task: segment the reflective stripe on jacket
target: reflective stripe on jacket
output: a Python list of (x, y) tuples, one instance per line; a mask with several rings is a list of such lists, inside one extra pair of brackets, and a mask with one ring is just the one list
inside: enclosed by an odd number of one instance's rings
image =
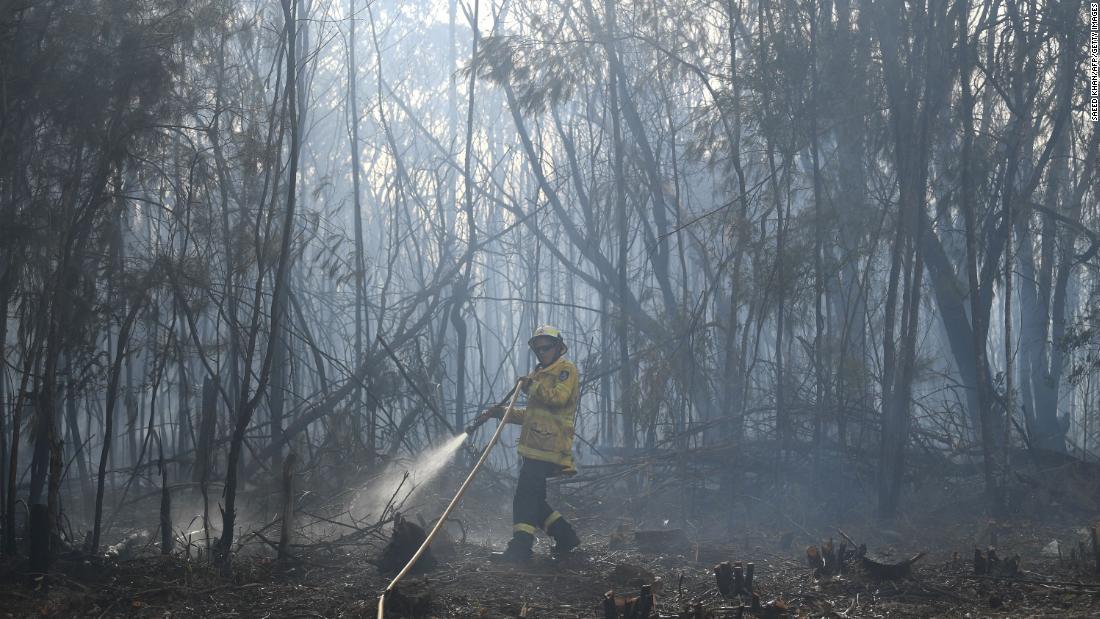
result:
[(575, 474), (572, 448), (574, 433), (574, 419), (579, 393), (579, 378), (576, 366), (563, 357), (548, 366), (537, 371), (527, 392), (528, 400), (526, 409), (517, 409), (512, 411), (517, 423), (523, 424), (517, 452), (523, 457), (554, 463), (563, 467), (562, 474)]

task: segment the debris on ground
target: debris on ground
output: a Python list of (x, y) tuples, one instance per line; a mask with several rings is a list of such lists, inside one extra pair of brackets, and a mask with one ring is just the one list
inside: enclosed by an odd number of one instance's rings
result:
[[(381, 573), (392, 574), (401, 570), (413, 556), (427, 538), (424, 528), (417, 524), (406, 519), (400, 512), (394, 514), (392, 535), (389, 542), (383, 551), (379, 566)], [(433, 569), (437, 566), (437, 562), (429, 547), (411, 568), (409, 573), (420, 573)]]

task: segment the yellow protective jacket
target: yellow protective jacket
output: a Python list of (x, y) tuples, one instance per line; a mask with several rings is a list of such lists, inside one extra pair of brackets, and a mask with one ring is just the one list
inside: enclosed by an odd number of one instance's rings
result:
[(557, 464), (563, 467), (562, 474), (576, 474), (573, 459), (574, 420), (579, 394), (579, 377), (576, 365), (562, 357), (547, 367), (538, 369), (527, 391), (527, 409), (515, 408), (509, 420), (513, 423), (523, 424), (517, 452), (523, 457)]

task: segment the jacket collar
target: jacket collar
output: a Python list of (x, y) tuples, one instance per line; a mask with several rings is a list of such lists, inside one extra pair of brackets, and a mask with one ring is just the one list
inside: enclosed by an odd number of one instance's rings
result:
[(538, 369), (540, 371), (548, 371), (555, 368), (567, 360), (564, 354), (558, 357), (559, 358), (549, 365), (545, 367), (539, 366)]

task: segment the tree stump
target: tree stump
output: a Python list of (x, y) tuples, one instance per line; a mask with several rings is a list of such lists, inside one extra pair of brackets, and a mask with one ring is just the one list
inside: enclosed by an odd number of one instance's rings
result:
[(716, 582), (719, 592), (724, 596), (731, 596), (735, 594), (735, 586), (732, 568), (730, 562), (723, 562), (714, 566), (713, 570), (716, 577)]
[[(404, 566), (413, 556), (427, 537), (425, 530), (399, 513), (395, 513), (393, 531), (391, 538), (384, 550), (379, 565), (380, 571), (384, 573), (395, 573), (401, 570)], [(411, 569), (411, 573), (421, 573), (435, 568), (437, 563), (429, 547), (420, 557)]]

